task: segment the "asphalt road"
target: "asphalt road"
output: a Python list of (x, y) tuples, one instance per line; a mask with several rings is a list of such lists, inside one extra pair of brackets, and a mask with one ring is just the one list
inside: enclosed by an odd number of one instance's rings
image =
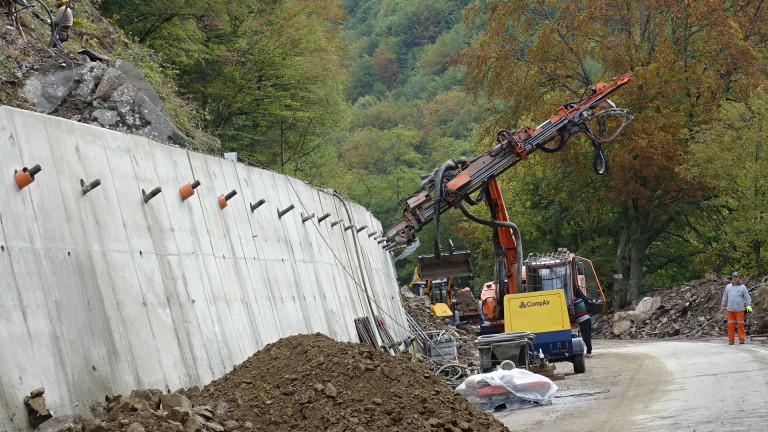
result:
[(559, 389), (551, 405), (504, 412), (494, 414), (513, 431), (579, 431), (685, 431), (708, 432), (768, 430), (768, 345), (756, 341), (741, 345), (728, 346), (726, 340), (698, 341), (676, 341), (663, 340), (654, 342), (636, 341), (595, 341), (594, 357), (587, 360), (587, 370), (585, 374), (573, 375), (570, 363), (557, 363), (558, 371), (566, 373), (566, 379), (555, 382)]

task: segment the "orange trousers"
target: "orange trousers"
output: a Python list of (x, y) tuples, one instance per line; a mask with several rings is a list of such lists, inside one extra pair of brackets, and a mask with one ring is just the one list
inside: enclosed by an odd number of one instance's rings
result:
[(727, 311), (727, 320), (728, 340), (732, 342), (734, 341), (734, 328), (737, 323), (738, 325), (738, 332), (739, 340), (741, 341), (745, 340), (745, 315), (744, 311), (735, 312), (731, 311)]

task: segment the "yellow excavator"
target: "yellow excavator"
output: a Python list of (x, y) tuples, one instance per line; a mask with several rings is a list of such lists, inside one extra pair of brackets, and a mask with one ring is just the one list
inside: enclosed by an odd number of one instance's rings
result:
[(454, 314), (453, 309), (452, 286), (453, 288), (454, 277), (447, 277), (449, 278), (423, 280), (420, 275), (418, 266), (414, 268), (412, 280), (409, 287), (414, 294), (420, 296), (427, 296), (430, 300), (430, 309), (434, 316), (439, 317), (452, 317)]

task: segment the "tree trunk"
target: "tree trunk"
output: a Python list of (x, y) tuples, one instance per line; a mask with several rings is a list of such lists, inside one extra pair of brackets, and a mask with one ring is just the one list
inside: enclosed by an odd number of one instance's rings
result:
[(618, 246), (614, 268), (613, 283), (613, 302), (612, 306), (614, 311), (617, 311), (626, 306), (627, 280), (624, 276), (625, 268), (625, 262), (627, 254), (626, 245), (627, 243), (628, 233), (626, 228), (624, 228), (621, 233)]
[(629, 261), (630, 259), (630, 269), (629, 286), (628, 301), (631, 302), (638, 299), (644, 275), (644, 264), (647, 250), (649, 246), (643, 237), (633, 239), (630, 248)]

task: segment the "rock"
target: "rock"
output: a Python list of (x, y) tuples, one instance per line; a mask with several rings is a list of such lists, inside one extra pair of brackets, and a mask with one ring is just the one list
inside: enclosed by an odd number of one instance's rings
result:
[(641, 300), (636, 308), (632, 313), (630, 317), (635, 323), (641, 323), (649, 319), (653, 314), (661, 305), (661, 297), (646, 297)]
[(162, 395), (162, 391), (158, 389), (143, 389), (139, 390), (133, 390), (128, 398), (137, 399), (146, 401), (154, 410), (159, 409), (160, 405), (160, 396)]
[(186, 397), (182, 395), (175, 393), (171, 393), (169, 394), (162, 394), (160, 397), (161, 404), (164, 410), (168, 411), (174, 408), (179, 408), (183, 410), (192, 411), (192, 404), (190, 400)]
[(78, 50), (78, 54), (82, 54), (86, 56), (89, 60), (93, 62), (97, 61), (106, 62), (110, 62), (112, 59), (100, 53), (93, 51), (89, 49), (83, 49), (79, 51)]
[(331, 383), (327, 383), (325, 386), (325, 393), (327, 396), (335, 398), (336, 397), (338, 393), (336, 387)]
[(139, 423), (131, 423), (126, 430), (126, 432), (145, 432), (145, 428)]
[(210, 411), (210, 407), (206, 406), (198, 406), (193, 409), (193, 413), (201, 417), (206, 420), (210, 420), (214, 418), (214, 414)]
[(211, 422), (206, 422), (202, 425), (206, 428), (214, 432), (224, 432), (225, 428), (221, 425), (217, 423)]
[(184, 424), (186, 420), (190, 417), (191, 413), (187, 410), (180, 408), (176, 407), (171, 409), (168, 413), (167, 417), (169, 420)]
[(219, 402), (216, 407), (216, 411), (215, 409), (217, 415), (223, 415), (230, 411), (229, 410), (230, 408), (228, 404), (224, 402)]
[(96, 62), (92, 62), (76, 67), (74, 73), (74, 78), (75, 84), (70, 95), (85, 100), (89, 100), (92, 94), (100, 82), (103, 74), (106, 68), (102, 63)]
[(22, 91), (23, 96), (31, 103), (35, 106), (36, 110), (48, 114), (56, 110), (65, 99), (75, 85), (74, 78), (75, 74), (72, 68), (44, 75), (37, 75), (30, 78), (26, 83)]
[(185, 432), (196, 432), (202, 430), (204, 421), (203, 419), (196, 415), (192, 415), (184, 423), (184, 428)]
[(31, 398), (35, 398), (41, 396), (45, 393), (45, 389), (44, 387), (40, 387), (30, 392), (30, 396)]
[(621, 336), (629, 332), (632, 326), (632, 323), (630, 317), (629, 312), (616, 312), (613, 317), (613, 325), (612, 329), (613, 333), (617, 336)]
[(112, 411), (120, 413), (136, 412), (142, 409), (142, 407), (149, 407), (149, 403), (140, 399), (120, 397), (117, 401)]
[(100, 421), (91, 419), (86, 422), (82, 427), (82, 432), (108, 432), (108, 431), (104, 424)]
[(236, 421), (232, 420), (227, 420), (223, 425), (226, 431), (234, 431), (240, 428), (240, 424)]
[(121, 120), (120, 116), (117, 111), (115, 111), (104, 109), (98, 109), (92, 113), (92, 117), (95, 118), (99, 125), (105, 128), (110, 128)]
[(42, 396), (45, 390), (44, 388), (39, 388), (30, 393), (38, 396), (33, 397), (27, 396), (24, 399), (24, 403), (27, 409), (28, 421), (32, 428), (36, 428), (54, 416), (48, 409), (47, 409), (44, 396)]

